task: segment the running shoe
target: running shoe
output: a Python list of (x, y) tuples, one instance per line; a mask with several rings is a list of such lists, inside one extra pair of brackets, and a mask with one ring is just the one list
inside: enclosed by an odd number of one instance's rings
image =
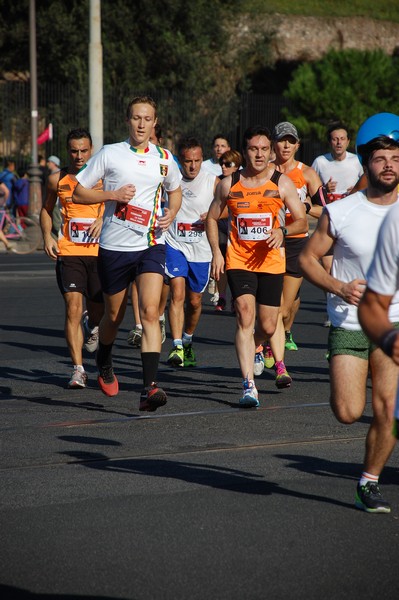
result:
[(223, 296), (219, 296), (219, 298), (215, 307), (215, 311), (220, 312), (224, 311), (226, 307), (226, 300)]
[(270, 369), (274, 366), (275, 362), (275, 361), (271, 348), (269, 344), (266, 344), (263, 351), (264, 355), (264, 363), (265, 367)]
[(96, 351), (98, 347), (99, 341), (99, 327), (95, 326), (91, 331), (90, 335), (86, 338), (85, 342), (83, 347), (88, 351), (92, 353)]
[(285, 349), (291, 351), (297, 351), (298, 349), (298, 347), (296, 343), (294, 342), (291, 331), (286, 331), (285, 334)]
[(127, 339), (127, 343), (133, 347), (136, 348), (141, 348), (142, 329), (141, 327), (135, 326), (128, 334)]
[(184, 366), (184, 362), (185, 354), (182, 346), (178, 344), (178, 346), (173, 347), (169, 354), (167, 362), (170, 365), (174, 367), (182, 367)]
[(257, 350), (255, 354), (254, 365), (254, 374), (255, 376), (259, 376), (263, 373), (265, 365), (264, 362), (264, 358), (263, 349), (261, 345)]
[(391, 508), (388, 502), (383, 499), (378, 483), (368, 482), (362, 486), (358, 483), (355, 498), (355, 506), (370, 513), (391, 513)]
[(114, 373), (112, 366), (104, 366), (99, 369), (99, 374), (97, 380), (100, 388), (102, 392), (106, 395), (111, 397), (117, 395), (119, 390), (119, 386), (118, 381)]
[(292, 380), (286, 369), (285, 365), (283, 361), (279, 361), (275, 363), (276, 378), (275, 383), (276, 387), (279, 389), (290, 387)]
[(210, 298), (210, 302), (215, 305), (218, 303), (219, 297), (219, 293), (216, 291), (212, 297)]
[(140, 398), (139, 410), (142, 411), (152, 412), (156, 410), (167, 403), (167, 396), (164, 390), (158, 387), (154, 381), (151, 385), (143, 389), (141, 393)]
[(71, 378), (68, 383), (68, 388), (73, 389), (81, 389), (86, 387), (88, 378), (86, 373), (78, 368), (76, 367), (75, 367), (72, 374)]
[(98, 347), (99, 339), (99, 329), (96, 325), (92, 330), (89, 325), (89, 319), (88, 312), (89, 311), (85, 310), (82, 315), (82, 324), (84, 335), (84, 342), (83, 347), (88, 351), (92, 353), (96, 351)]
[(183, 349), (184, 353), (184, 367), (194, 367), (197, 365), (196, 360), (195, 354), (191, 344), (187, 345), (184, 345)]
[(163, 318), (159, 320), (161, 332), (161, 341), (162, 345), (165, 341), (166, 339), (166, 320), (167, 319)]
[(216, 291), (216, 281), (212, 278), (210, 278), (209, 281), (208, 285), (207, 290), (210, 295), (214, 295)]
[(244, 408), (259, 407), (258, 393), (253, 380), (244, 379), (243, 384), (243, 394), (239, 401), (239, 405)]

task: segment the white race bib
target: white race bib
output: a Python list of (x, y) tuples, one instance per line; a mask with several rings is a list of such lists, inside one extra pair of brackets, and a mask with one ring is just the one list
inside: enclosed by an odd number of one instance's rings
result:
[(94, 218), (72, 218), (69, 222), (69, 235), (70, 239), (73, 243), (80, 244), (99, 244), (99, 238), (93, 238), (88, 235), (88, 230), (90, 226), (95, 220)]
[(139, 206), (135, 204), (126, 204), (118, 203), (114, 213), (111, 219), (113, 222), (135, 231), (141, 234), (145, 234), (148, 230), (151, 215), (151, 211)]
[(197, 243), (203, 239), (205, 231), (205, 223), (196, 221), (198, 222), (191, 223), (177, 222), (175, 224), (175, 236), (177, 240), (182, 242), (189, 243)]
[(243, 214), (239, 214), (236, 221), (238, 234), (238, 239), (245, 241), (256, 241), (268, 239), (272, 226), (273, 217), (272, 213), (245, 213)]

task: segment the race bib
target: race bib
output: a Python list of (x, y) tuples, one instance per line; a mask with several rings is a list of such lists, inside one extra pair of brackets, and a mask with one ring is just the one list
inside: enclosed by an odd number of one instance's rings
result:
[(175, 222), (175, 236), (177, 240), (187, 243), (197, 243), (203, 239), (205, 231), (205, 224), (202, 222), (187, 223), (179, 222)]
[(69, 221), (69, 236), (71, 241), (76, 244), (99, 244), (99, 238), (93, 238), (88, 234), (88, 230), (90, 226), (95, 220), (94, 218), (84, 218), (76, 219), (74, 218)]
[(151, 211), (134, 204), (126, 204), (118, 203), (115, 210), (114, 214), (111, 219), (113, 222), (135, 231), (141, 234), (145, 234), (148, 230), (151, 215)]
[(254, 213), (247, 213), (243, 214), (238, 214), (236, 222), (237, 223), (238, 239), (245, 241), (259, 241), (268, 239), (272, 226), (273, 217), (272, 213), (262, 213), (258, 214)]

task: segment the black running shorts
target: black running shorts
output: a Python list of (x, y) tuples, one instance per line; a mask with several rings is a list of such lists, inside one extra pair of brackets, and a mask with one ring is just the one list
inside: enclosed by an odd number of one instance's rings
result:
[(58, 286), (62, 294), (70, 292), (79, 292), (94, 302), (103, 302), (103, 299), (98, 271), (98, 259), (94, 256), (58, 256), (56, 266), (56, 273)]
[(258, 304), (269, 306), (280, 306), (283, 284), (283, 280), (284, 274), (277, 274), (259, 273), (237, 269), (229, 269), (227, 272), (228, 281), (232, 296), (234, 300), (240, 296), (247, 294), (254, 295)]

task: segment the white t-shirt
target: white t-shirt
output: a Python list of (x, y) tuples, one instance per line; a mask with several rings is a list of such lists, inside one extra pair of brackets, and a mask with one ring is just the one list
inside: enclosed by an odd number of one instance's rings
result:
[[(331, 273), (337, 279), (344, 282), (349, 282), (355, 279), (365, 279), (374, 255), (378, 233), (385, 216), (393, 205), (385, 206), (375, 204), (367, 200), (366, 194), (362, 191), (354, 194), (335, 203), (327, 205), (326, 209), (330, 217), (330, 230), (335, 239), (333, 260)], [(327, 307), (329, 318), (333, 326), (351, 330), (361, 330), (357, 315), (357, 307), (346, 302), (338, 296), (327, 293)], [(392, 316), (393, 320), (399, 321), (399, 303), (392, 305)]]
[(336, 191), (332, 194), (333, 200), (339, 199), (348, 193), (348, 189), (353, 188), (363, 174), (363, 168), (356, 154), (346, 152), (345, 158), (340, 161), (334, 159), (331, 153), (318, 156), (313, 162), (312, 167), (318, 174), (323, 184), (325, 184), (331, 179), (337, 182)]
[(204, 161), (203, 162), (200, 169), (208, 172), (216, 176), (218, 176), (222, 175), (222, 169), (219, 163), (214, 161), (215, 160), (211, 158)]
[(80, 184), (86, 188), (92, 188), (98, 180), (103, 179), (103, 190), (115, 190), (127, 184), (134, 184), (136, 191), (134, 198), (126, 205), (111, 201), (105, 202), (104, 220), (100, 238), (100, 247), (108, 250), (121, 251), (140, 251), (154, 245), (165, 243), (165, 236), (157, 224), (157, 219), (162, 216), (161, 205), (163, 187), (167, 193), (176, 190), (180, 185), (181, 176), (177, 165), (170, 151), (150, 143), (146, 150), (137, 150), (127, 141), (106, 145), (89, 160), (76, 177)]
[(166, 243), (172, 247), (181, 251), (189, 262), (210, 262), (212, 259), (212, 252), (206, 234), (205, 227), (205, 223), (200, 220), (200, 215), (207, 212), (214, 197), (214, 193), (216, 177), (206, 171), (200, 170), (199, 174), (192, 180), (183, 177), (181, 182), (182, 194), (182, 204), (173, 223), (166, 234)]

